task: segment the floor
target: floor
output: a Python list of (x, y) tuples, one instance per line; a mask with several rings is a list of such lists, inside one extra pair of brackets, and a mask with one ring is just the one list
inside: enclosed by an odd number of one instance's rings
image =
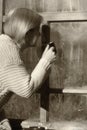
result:
[(22, 122), (22, 127), (27, 128), (29, 128), (29, 126), (42, 126), (46, 128), (44, 129), (51, 130), (87, 130), (87, 121), (61, 121), (55, 122), (45, 123), (41, 123), (33, 122), (25, 121), (27, 122)]

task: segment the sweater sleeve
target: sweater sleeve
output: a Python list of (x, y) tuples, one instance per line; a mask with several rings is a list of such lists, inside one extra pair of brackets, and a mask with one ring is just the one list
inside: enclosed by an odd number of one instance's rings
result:
[(27, 98), (31, 96), (34, 91), (39, 88), (40, 84), (41, 85), (45, 78), (47, 72), (46, 71), (49, 65), (50, 64), (46, 62), (48, 61), (46, 61), (42, 59), (41, 59), (30, 76), (26, 70), (26, 68), (22, 65), (21, 64), (19, 65), (14, 64), (12, 65), (5, 66), (0, 72), (0, 78), (2, 85), (8, 89), (8, 90), (13, 92), (20, 96), (25, 97)]
[(30, 80), (30, 76), (27, 72), (24, 66), (22, 65), (14, 65), (16, 64), (12, 65), (6, 66), (0, 71), (0, 79), (2, 86), (5, 86), (3, 87), (7, 88), (7, 90), (11, 91), (16, 94), (23, 97), (29, 97), (31, 94), (32, 89), (33, 91), (33, 83), (31, 87), (29, 84)]
[[(50, 63), (44, 59), (42, 59), (40, 60), (31, 74), (31, 75), (28, 73), (25, 67), (22, 62), (19, 54), (19, 50), (15, 44), (11, 39), (6, 36), (1, 36), (3, 37), (0, 37), (1, 44), (0, 45), (0, 82), (3, 89), (7, 91), (8, 90), (15, 93), (20, 96), (25, 97), (27, 98), (31, 96), (34, 91), (40, 87), (43, 82), (46, 76), (47, 72), (48, 68), (49, 70), (50, 64)], [(4, 94), (4, 91), (3, 92)]]

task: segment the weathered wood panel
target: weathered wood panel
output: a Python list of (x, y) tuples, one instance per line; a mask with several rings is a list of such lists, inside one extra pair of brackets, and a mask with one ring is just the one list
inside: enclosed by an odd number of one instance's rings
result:
[(79, 0), (79, 4), (80, 10), (85, 11), (83, 10), (87, 11), (87, 5), (86, 7), (87, 3), (87, 0)]
[(14, 8), (21, 7), (25, 7), (25, 0), (7, 0), (3, 3), (6, 3), (4, 4), (5, 8), (4, 6), (5, 10), (5, 14), (6, 13), (10, 12), (8, 11)]
[(2, 27), (3, 15), (3, 0), (0, 0), (0, 35), (2, 32)]
[(11, 9), (17, 7), (26, 7), (34, 10), (40, 12), (45, 12), (43, 11), (47, 12), (51, 12), (62, 11), (86, 11), (87, 9), (86, 4), (87, 6), (87, 0), (50, 0), (52, 1), (48, 0), (37, 0), (39, 1), (35, 0), (17, 0), (19, 1), (15, 0), (6, 0), (5, 3), (5, 12), (7, 12)]

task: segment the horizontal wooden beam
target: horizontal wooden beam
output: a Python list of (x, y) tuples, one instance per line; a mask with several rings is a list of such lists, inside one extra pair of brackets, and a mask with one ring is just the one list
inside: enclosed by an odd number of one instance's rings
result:
[[(48, 92), (49, 94), (52, 93), (63, 93), (63, 89), (61, 88), (49, 88)], [(41, 89), (40, 89), (35, 92), (40, 93), (41, 93)]]
[(62, 21), (60, 22), (67, 21), (87, 21), (87, 12), (81, 12), (83, 11), (79, 12), (44, 12), (40, 14), (44, 17), (44, 19), (47, 21), (51, 22), (55, 22)]
[(50, 88), (49, 91), (49, 93), (53, 94), (52, 93), (58, 94), (57, 93), (63, 94), (61, 93), (63, 93), (63, 89), (61, 88)]
[(87, 94), (87, 86), (83, 86), (85, 87), (76, 87), (72, 88), (70, 87), (64, 88), (62, 92), (65, 93), (78, 94)]
[[(69, 93), (73, 94), (77, 93), (75, 94), (87, 94), (87, 86), (79, 87), (73, 87), (69, 86), (71, 87), (61, 88), (49, 88), (49, 94), (69, 94)], [(37, 93), (40, 93), (40, 90), (38, 90)]]
[[(59, 22), (57, 21), (62, 22), (66, 21), (66, 22), (70, 21), (68, 22), (73, 21), (71, 22), (76, 21), (87, 21), (87, 12), (82, 11), (78, 12), (66, 12), (62, 11), (64, 12), (43, 12), (39, 13), (42, 17), (43, 15), (44, 20), (48, 21), (49, 22)], [(3, 16), (3, 22), (5, 22), (6, 16)]]

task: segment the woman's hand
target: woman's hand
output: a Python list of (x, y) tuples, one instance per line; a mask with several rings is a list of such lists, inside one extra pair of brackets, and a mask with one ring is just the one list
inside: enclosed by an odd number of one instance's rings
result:
[(43, 53), (42, 58), (46, 59), (50, 64), (54, 62), (56, 59), (56, 55), (54, 51), (54, 47), (49, 48), (49, 45), (47, 45), (47, 46)]
[(8, 119), (5, 119), (1, 121), (0, 124), (0, 130), (12, 130), (9, 122)]

